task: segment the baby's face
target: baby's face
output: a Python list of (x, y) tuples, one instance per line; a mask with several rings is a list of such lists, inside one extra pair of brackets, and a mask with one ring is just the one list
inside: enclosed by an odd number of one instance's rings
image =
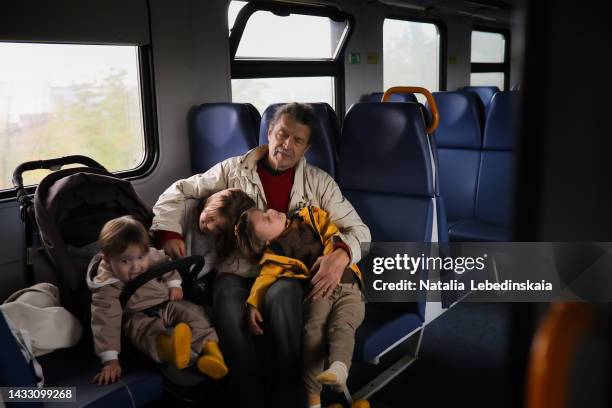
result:
[(117, 256), (107, 258), (108, 261), (115, 276), (121, 281), (126, 282), (133, 280), (148, 269), (147, 251), (145, 251), (138, 245), (131, 245), (121, 254)]
[(254, 234), (261, 240), (267, 242), (277, 238), (284, 231), (286, 223), (286, 215), (273, 209), (269, 209), (264, 212), (260, 210), (251, 212), (249, 215), (249, 222), (252, 223)]

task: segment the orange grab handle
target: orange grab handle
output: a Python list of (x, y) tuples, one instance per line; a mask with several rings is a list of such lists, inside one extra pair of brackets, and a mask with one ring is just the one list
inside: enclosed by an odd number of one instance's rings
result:
[(589, 331), (595, 321), (593, 307), (586, 303), (555, 303), (551, 304), (549, 311), (540, 324), (532, 344), (526, 382), (526, 408), (563, 408), (567, 406), (569, 381), (571, 365), (576, 352), (576, 348), (581, 338)]
[(433, 134), (437, 128), (439, 124), (439, 114), (438, 110), (437, 105), (430, 91), (425, 88), (421, 87), (397, 86), (399, 87), (392, 87), (386, 90), (382, 98), (381, 102), (387, 102), (392, 94), (399, 93), (416, 93), (424, 95), (426, 98), (431, 112), (432, 120), (428, 127), (426, 129), (426, 134)]

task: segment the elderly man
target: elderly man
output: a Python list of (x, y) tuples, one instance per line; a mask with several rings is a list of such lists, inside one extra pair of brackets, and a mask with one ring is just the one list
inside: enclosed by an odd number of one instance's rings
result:
[[(350, 203), (345, 199), (333, 178), (319, 168), (309, 165), (303, 155), (316, 137), (316, 120), (314, 110), (307, 104), (292, 103), (279, 107), (268, 128), (268, 145), (260, 146), (239, 157), (230, 158), (216, 165), (206, 172), (176, 182), (161, 195), (153, 210), (155, 215), (151, 229), (167, 254), (175, 258), (185, 255), (181, 224), (185, 198), (203, 198), (225, 188), (239, 188), (248, 194), (260, 209), (270, 208), (290, 214), (307, 203), (323, 208), (340, 230), (334, 251), (318, 259), (313, 268), (317, 273), (313, 277), (307, 296), (327, 298), (338, 284), (347, 265), (358, 262), (361, 256), (360, 243), (370, 242), (370, 233)], [(261, 375), (255, 354), (254, 340), (247, 327), (245, 302), (258, 271), (257, 267), (234, 255), (216, 267), (220, 273), (214, 283), (213, 306), (216, 327), (231, 375), (244, 397), (241, 406), (256, 406), (287, 405), (286, 396), (282, 393), (290, 389), (300, 389), (302, 316), (302, 305), (304, 290), (300, 281), (288, 279), (278, 280), (266, 294), (263, 315), (265, 324), (264, 335), (268, 351), (260, 362), (268, 371), (267, 382), (273, 402), (267, 403), (260, 380)], [(202, 229), (213, 233), (233, 227), (224, 219), (203, 214), (199, 222)]]

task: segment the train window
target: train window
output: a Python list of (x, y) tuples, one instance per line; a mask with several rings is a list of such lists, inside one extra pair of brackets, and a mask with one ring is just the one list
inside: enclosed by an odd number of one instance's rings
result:
[(236, 53), (236, 58), (316, 59), (332, 59), (338, 50), (338, 46), (346, 25), (344, 22), (335, 22), (328, 18), (308, 15), (292, 14), (288, 16), (278, 16), (268, 11), (257, 11), (251, 15), (245, 28), (243, 36)]
[[(22, 43), (0, 42), (0, 58), (3, 62), (0, 68), (0, 143), (4, 153), (0, 159), (0, 190), (11, 188), (11, 178), (13, 170), (20, 162), (78, 154), (90, 156), (112, 171), (123, 171), (137, 168), (146, 160), (145, 140), (138, 46), (128, 46)], [(38, 183), (46, 173), (42, 171), (24, 174), (24, 182), (29, 185)]]
[(287, 77), (285, 78), (266, 78), (244, 79), (232, 79), (232, 100), (235, 102), (247, 102), (251, 103), (262, 113), (271, 103), (294, 102), (325, 102), (334, 107), (334, 79), (331, 77)]
[(232, 29), (236, 20), (236, 18), (241, 9), (249, 2), (246, 1), (232, 1), (229, 3), (228, 12), (228, 26), (230, 30)]
[(509, 34), (499, 31), (500, 32), (472, 30), (471, 43), (471, 67), (470, 86), (496, 86), (503, 90), (508, 88), (507, 83), (509, 80), (509, 69), (510, 65), (508, 59), (509, 46), (508, 42)]
[(497, 86), (501, 90), (505, 90), (504, 83), (504, 72), (500, 73), (471, 73), (470, 78), (470, 86)]
[(383, 74), (384, 90), (394, 86), (419, 86), (424, 87), (431, 91), (440, 91), (440, 70), (441, 40), (440, 32), (436, 24), (386, 18), (383, 25)]
[(504, 63), (505, 39), (503, 35), (499, 33), (477, 31), (473, 31), (471, 38), (471, 62), (488, 63)]
[(342, 92), (338, 91), (342, 85), (344, 74), (343, 60), (346, 43), (352, 24), (352, 17), (334, 7), (324, 6), (281, 4), (262, 2), (243, 2), (231, 1), (228, 10), (228, 22), (230, 27), (230, 50), (232, 61), (232, 101), (237, 102), (248, 102), (254, 104), (261, 112), (272, 103), (293, 101), (310, 102), (327, 102), (339, 112), (343, 112), (343, 103)]

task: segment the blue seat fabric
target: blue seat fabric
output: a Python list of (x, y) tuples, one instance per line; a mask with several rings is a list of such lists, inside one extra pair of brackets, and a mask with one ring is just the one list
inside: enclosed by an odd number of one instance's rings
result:
[[(374, 242), (429, 242), (432, 238), (433, 219), (437, 201), (433, 170), (432, 155), (420, 105), (416, 103), (356, 103), (347, 114), (342, 131), (342, 143), (339, 154), (338, 183), (343, 192), (369, 227)], [(425, 301), (414, 303), (367, 303), (366, 317), (356, 336), (356, 346), (354, 358), (367, 361), (374, 359), (423, 324), (425, 311)], [(364, 274), (373, 273), (363, 269)], [(444, 221), (437, 223), (446, 226)]]
[(473, 93), (477, 95), (480, 99), (482, 103), (482, 108), (485, 115), (487, 114), (490, 104), (494, 95), (501, 90), (496, 86), (469, 86), (467, 87), (463, 87), (460, 91)]
[[(417, 102), (417, 99), (415, 95), (411, 93), (395, 93), (391, 95), (389, 102)], [(374, 92), (367, 96), (366, 100), (363, 102), (381, 102), (384, 94), (383, 92)]]
[(440, 194), (445, 200), (447, 217), (450, 223), (462, 219), (469, 219), (474, 217), (475, 211), (475, 200), (477, 181), (481, 156), (482, 132), (480, 124), (481, 120), (477, 97), (473, 94), (457, 92), (437, 92), (433, 95), (439, 110), (440, 122), (434, 136), (438, 158), (438, 169)]
[[(515, 157), (513, 150), (516, 142), (516, 130), (513, 92), (498, 92), (492, 99), (485, 123), (482, 142), (479, 148), (473, 130), (478, 128), (473, 107), (474, 101), (469, 103), (470, 108), (464, 109), (466, 105), (459, 103), (460, 93), (447, 92), (434, 94), (440, 110), (441, 124), (436, 134), (436, 141), (439, 160), (440, 189), (447, 206), (450, 241), (512, 241), (511, 232)], [(451, 119), (462, 117), (465, 123), (455, 122)], [(466, 123), (471, 123), (472, 128), (467, 127)], [(468, 93), (462, 96), (467, 100)]]
[(207, 103), (196, 108), (192, 116), (191, 133), (191, 167), (194, 174), (205, 172), (216, 164), (230, 157), (242, 155), (257, 145), (257, 132), (259, 128), (260, 116), (255, 107), (250, 104), (230, 103)]

